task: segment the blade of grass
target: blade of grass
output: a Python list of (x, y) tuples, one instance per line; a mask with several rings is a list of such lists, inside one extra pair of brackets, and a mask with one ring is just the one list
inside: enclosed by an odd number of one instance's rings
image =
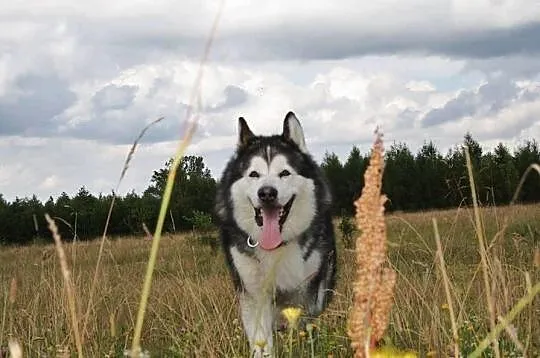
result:
[[(195, 131), (198, 117), (195, 117), (192, 121), (188, 121), (191, 117), (192, 105), (187, 108), (187, 116), (188, 120), (186, 124), (187, 128), (183, 139), (179, 144), (177, 151), (169, 172), (166, 185), (163, 196), (155, 232), (152, 242), (152, 246), (146, 272), (144, 279), (143, 286), (131, 349), (130, 356), (135, 357), (139, 357), (141, 351), (140, 342), (142, 327), (150, 291), (152, 278), (160, 242), (161, 234), (167, 211), (178, 166)], [(204, 54), (200, 64), (197, 78), (191, 95), (191, 99), (190, 103), (193, 103), (195, 98), (200, 98), (200, 89), (204, 66), (207, 60), (209, 53), (217, 28), (221, 15), (225, 0), (221, 0), (219, 6), (206, 46)]]
[(540, 165), (536, 163), (532, 163), (526, 170), (523, 174), (518, 185), (513, 197), (510, 203), (510, 205), (514, 204), (516, 202), (520, 192), (529, 173), (534, 170), (540, 175)]
[(131, 161), (138, 144), (150, 127), (158, 123), (164, 119), (164, 117), (160, 117), (145, 126), (133, 143), (127, 156), (125, 162), (115, 189), (112, 198), (100, 243), (96, 265), (92, 282), (86, 311), (84, 315), (83, 326), (82, 330), (83, 334), (83, 342), (86, 335), (86, 329), (91, 310), (99, 273), (104, 246), (106, 236), (116, 198), (115, 191), (117, 191), (123, 179)]
[(4, 340), (4, 332), (7, 314), (8, 302), (8, 291), (7, 293), (6, 291), (3, 305), (2, 316), (2, 320), (0, 326), (0, 345), (3, 344)]
[(432, 220), (437, 248), (437, 256), (439, 261), (440, 269), (442, 274), (446, 297), (450, 315), (452, 330), (453, 341), (454, 351), (454, 355), (456, 358), (459, 357), (459, 346), (458, 342), (459, 338), (458, 333), (453, 304), (450, 288), (450, 283), (447, 272), (445, 264), (439, 232), (437, 221), (434, 217)]
[(528, 293), (519, 300), (516, 304), (500, 322), (494, 328), (482, 341), (478, 346), (469, 356), (469, 358), (475, 358), (480, 356), (483, 352), (492, 342), (496, 340), (499, 335), (505, 328), (526, 306), (532, 302), (536, 295), (540, 293), (540, 283), (538, 283), (530, 289)]
[[(496, 315), (489, 279), (489, 267), (488, 256), (486, 250), (484, 233), (480, 213), (476, 190), (472, 164), (468, 147), (465, 147), (465, 154), (470, 186), (474, 212), (476, 235), (478, 239), (483, 273), (484, 286), (489, 313), (489, 319), (491, 330), (495, 330)], [(500, 358), (500, 353), (498, 341), (494, 341), (493, 344), (496, 358)]]

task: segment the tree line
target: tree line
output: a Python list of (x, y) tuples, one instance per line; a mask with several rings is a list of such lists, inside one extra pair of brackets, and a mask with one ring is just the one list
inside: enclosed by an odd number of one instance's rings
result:
[[(388, 196), (387, 211), (410, 211), (449, 208), (470, 204), (470, 188), (464, 152), (464, 148), (469, 148), (479, 200), (484, 204), (507, 205), (512, 198), (521, 176), (531, 163), (540, 163), (540, 151), (536, 140), (526, 141), (511, 152), (508, 147), (501, 143), (491, 152), (484, 152), (478, 142), (467, 133), (462, 144), (456, 146), (443, 155), (432, 142), (427, 142), (414, 154), (405, 143), (395, 143), (389, 146), (385, 154), (385, 173), (383, 179), (383, 192)], [(57, 198), (42, 202), (35, 196), (7, 201), (0, 195), (0, 244), (25, 244), (41, 240), (48, 242), (52, 239), (44, 217), (46, 212), (55, 219), (61, 235), (66, 240), (84, 240), (101, 237), (114, 193), (93, 195), (83, 186), (73, 198), (64, 193)], [(171, 233), (211, 226), (213, 204), (217, 183), (201, 156), (185, 156), (178, 169), (164, 230)], [(143, 234), (143, 223), (152, 231), (158, 218), (161, 198), (172, 162), (170, 159), (161, 170), (154, 171), (147, 189), (141, 194), (131, 192), (123, 196), (117, 196), (107, 232), (111, 236), (136, 235)], [(352, 215), (354, 210), (353, 202), (359, 195), (364, 183), (363, 175), (369, 161), (369, 153), (362, 153), (355, 145), (343, 163), (335, 153), (326, 153), (321, 164), (333, 190), (335, 215)], [(531, 174), (525, 181), (518, 197), (519, 201), (528, 203), (540, 201), (540, 181), (537, 176)]]
[[(55, 220), (62, 238), (66, 240), (86, 240), (100, 237), (103, 233), (109, 210), (113, 197), (113, 193), (95, 196), (83, 187), (71, 198), (64, 192), (55, 200), (51, 197), (43, 204), (35, 195), (30, 198), (17, 198), (12, 202), (8, 202), (0, 196), (0, 244), (24, 244), (42, 240), (49, 242), (52, 238), (45, 219), (46, 212)], [(177, 171), (175, 182), (164, 231), (173, 233), (190, 229), (200, 220), (201, 214), (211, 214), (216, 187), (216, 182), (200, 156), (186, 156), (182, 160)], [(152, 232), (158, 217), (162, 196), (173, 159), (165, 163), (163, 168), (153, 173), (148, 188), (141, 194), (131, 192), (123, 196), (116, 195), (115, 202), (106, 234), (112, 236), (135, 235), (145, 234), (143, 224)]]
[[(512, 153), (503, 143), (499, 143), (492, 152), (484, 152), (478, 142), (469, 133), (464, 136), (463, 143), (452, 148), (443, 156), (432, 141), (427, 142), (414, 154), (405, 143), (393, 143), (385, 153), (385, 170), (383, 178), (383, 191), (389, 199), (386, 205), (388, 211), (411, 211), (450, 208), (471, 204), (471, 192), (465, 154), (465, 148), (469, 151), (478, 199), (485, 205), (502, 205), (509, 204), (513, 197), (522, 175), (532, 163), (540, 163), (540, 151), (536, 140), (529, 140), (515, 148)], [(321, 165), (332, 186), (335, 204), (334, 209), (336, 215), (351, 215), (354, 209), (352, 198), (358, 197), (364, 184), (363, 175), (369, 160), (369, 153), (364, 155), (354, 146), (343, 164), (335, 153), (326, 153)], [(530, 203), (540, 201), (540, 181), (537, 175), (528, 175), (517, 197), (518, 202)]]

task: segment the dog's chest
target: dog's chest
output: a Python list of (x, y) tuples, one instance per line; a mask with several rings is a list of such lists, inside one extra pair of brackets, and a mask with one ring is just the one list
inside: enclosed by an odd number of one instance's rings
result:
[(258, 269), (260, 277), (266, 277), (272, 281), (276, 287), (282, 290), (292, 290), (300, 288), (310, 280), (318, 271), (320, 264), (320, 256), (317, 252), (313, 252), (307, 260), (303, 260), (303, 252), (299, 245), (293, 244), (281, 248), (282, 251), (270, 252), (266, 252), (262, 251), (258, 252), (257, 256), (260, 261), (260, 265)]

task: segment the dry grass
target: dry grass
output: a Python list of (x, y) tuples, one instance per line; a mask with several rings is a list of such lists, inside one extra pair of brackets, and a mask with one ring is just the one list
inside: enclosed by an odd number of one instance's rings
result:
[[(390, 261), (398, 275), (394, 304), (385, 341), (402, 348), (414, 349), (423, 357), (430, 353), (442, 357), (451, 355), (453, 340), (442, 275), (437, 265), (432, 218), (437, 220), (455, 310), (461, 353), (471, 352), (489, 332), (489, 313), (486, 306), (472, 209), (461, 209), (411, 214), (388, 215), (386, 219)], [(221, 252), (216, 253), (191, 236), (164, 236), (157, 261), (142, 337), (142, 347), (154, 356), (246, 357), (248, 353), (246, 341), (240, 323), (233, 291)], [(0, 251), (0, 281), (4, 295), (1, 301), (3, 347), (7, 346), (8, 337), (15, 337), (20, 344), (26, 357), (56, 356), (58, 352), (68, 349), (73, 353), (76, 349), (69, 320), (70, 314), (61, 272), (54, 245), (5, 248)], [(120, 356), (130, 347), (140, 295), (140, 289), (147, 263), (151, 243), (143, 238), (106, 239), (100, 276), (87, 329), (88, 333), (83, 347), (86, 356)], [(488, 241), (488, 256), (494, 258), (494, 304), (499, 316), (504, 316), (527, 291), (527, 280), (533, 284), (540, 281), (540, 270), (533, 265), (535, 250), (540, 245), (540, 205), (482, 209), (481, 213)], [(354, 252), (344, 249), (340, 241), (339, 272), (336, 299), (322, 317), (314, 334), (315, 356), (351, 357), (352, 353), (346, 331), (348, 313), (353, 297), (352, 291)], [(81, 242), (64, 246), (75, 287), (77, 302), (86, 302), (99, 249), (99, 241), (89, 243)], [(540, 305), (538, 297), (510, 322), (517, 338), (530, 357), (538, 356), (540, 349)], [(503, 332), (499, 343), (502, 356), (519, 356), (519, 350), (508, 333)], [(294, 346), (299, 356), (307, 356), (310, 348), (307, 336), (298, 334)], [(17, 283), (16, 295), (12, 305), (9, 299), (9, 288), (14, 277)], [(287, 337), (278, 338), (280, 353), (284, 352)], [(508, 218), (508, 228), (504, 234), (499, 234), (504, 218)], [(78, 252), (76, 262), (69, 261), (74, 247)]]

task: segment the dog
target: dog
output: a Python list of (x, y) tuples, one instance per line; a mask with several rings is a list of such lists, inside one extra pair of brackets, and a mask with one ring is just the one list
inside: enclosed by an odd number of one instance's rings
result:
[(254, 135), (243, 116), (238, 119), (238, 140), (236, 150), (226, 166), (218, 183), (215, 204), (215, 212), (219, 227), (222, 248), (238, 298), (243, 326), (249, 342), (252, 357), (273, 357), (273, 333), (282, 308), (293, 307), (301, 309), (306, 319), (318, 317), (332, 300), (336, 273), (336, 244), (331, 212), (332, 196), (327, 179), (308, 151), (302, 126), (294, 113), (290, 112), (284, 117), (282, 135)]

